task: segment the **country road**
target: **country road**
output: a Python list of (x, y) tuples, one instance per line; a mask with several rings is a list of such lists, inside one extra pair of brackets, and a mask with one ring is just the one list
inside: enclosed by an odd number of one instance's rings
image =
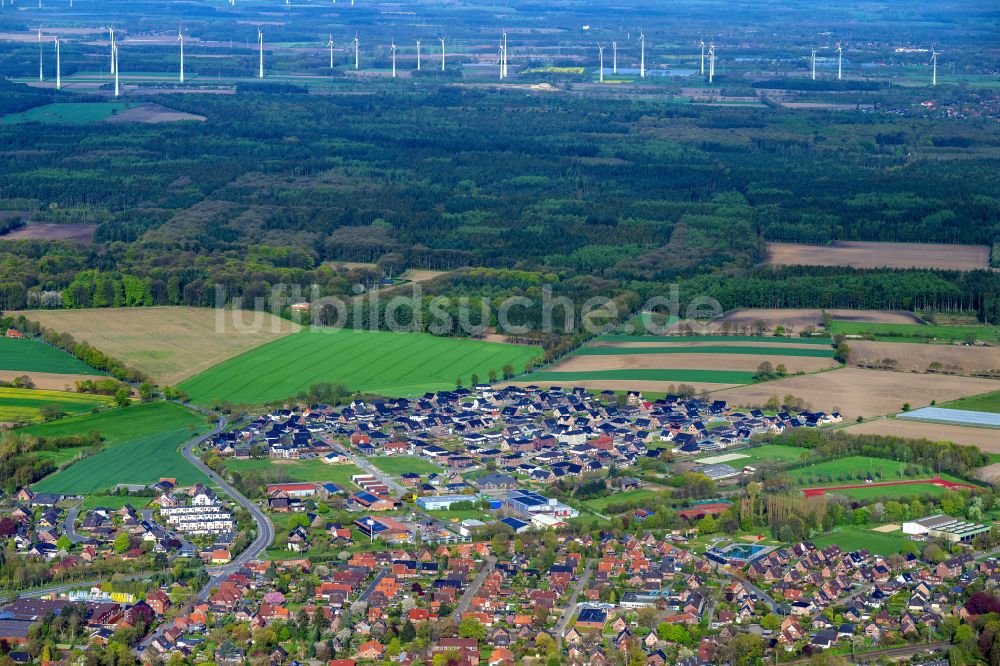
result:
[[(273, 524), (263, 511), (253, 502), (244, 496), (204, 463), (194, 453), (195, 448), (220, 432), (226, 427), (227, 419), (219, 414), (215, 428), (204, 435), (193, 438), (183, 446), (182, 455), (194, 466), (216, 484), (231, 498), (250, 513), (257, 526), (255, 540), (227, 565), (208, 569), (211, 578), (198, 595), (198, 599), (206, 599), (212, 587), (216, 586), (221, 580), (264, 552), (273, 540), (274, 532)], [(184, 405), (203, 414), (211, 414), (207, 410), (191, 405)]]

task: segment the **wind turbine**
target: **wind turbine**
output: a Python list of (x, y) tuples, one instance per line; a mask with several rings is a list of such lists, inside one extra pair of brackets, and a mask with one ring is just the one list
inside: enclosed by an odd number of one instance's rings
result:
[(936, 76), (937, 64), (939, 52), (936, 51), (932, 44), (931, 54), (932, 74), (932, 86), (936, 86)]
[(443, 73), (446, 69), (446, 64), (445, 41), (445, 36), (438, 39), (441, 43), (441, 70)]
[(42, 34), (40, 28), (37, 34), (37, 38), (39, 46), (39, 80), (41, 83), (44, 79), (43, 72), (43, 53)]
[(701, 49), (700, 70), (701, 75), (704, 76), (705, 70), (705, 43), (701, 37), (699, 43)]
[(416, 67), (417, 71), (421, 71), (421, 40), (417, 38), (416, 43)]
[(502, 41), (501, 44), (498, 48), (498, 54), (499, 76), (500, 80), (502, 81), (504, 77), (503, 74), (503, 65), (502, 67), (503, 59), (503, 52)]
[(837, 79), (840, 80), (842, 79), (842, 55), (843, 51), (842, 47), (840, 43), (838, 43), (836, 48), (838, 56), (838, 70)]
[(355, 69), (358, 70), (359, 68), (359, 40), (356, 32), (356, 35), (353, 41), (355, 53)]
[(602, 83), (604, 82), (604, 46), (599, 44), (600, 69), (599, 81)]
[(58, 35), (55, 38), (56, 64), (56, 88), (57, 90), (61, 89), (61, 65), (60, 42)]
[(817, 48), (811, 48), (811, 76), (812, 80), (816, 81), (816, 60)]
[(645, 78), (645, 65), (644, 50), (645, 40), (644, 33), (640, 30), (640, 37), (639, 37), (641, 49), (640, 75), (641, 78)]
[(334, 54), (333, 53), (334, 47), (334, 43), (332, 39), (332, 34), (330, 34), (327, 46), (329, 50), (329, 68), (333, 69), (334, 64), (333, 63)]
[(392, 61), (392, 78), (396, 78), (396, 46), (393, 39), (392, 41), (390, 49)]
[(179, 42), (180, 48), (180, 59), (179, 82), (183, 84), (184, 82), (184, 40), (182, 30), (183, 29), (179, 28), (177, 41)]
[(715, 53), (714, 44), (709, 44), (709, 76), (708, 81), (711, 85), (714, 79), (715, 59)]
[(263, 42), (263, 37), (261, 28), (258, 26), (259, 57), (259, 78), (262, 79), (264, 78), (264, 65)]
[(614, 39), (612, 42), (613, 58), (613, 74), (617, 75), (617, 43)]

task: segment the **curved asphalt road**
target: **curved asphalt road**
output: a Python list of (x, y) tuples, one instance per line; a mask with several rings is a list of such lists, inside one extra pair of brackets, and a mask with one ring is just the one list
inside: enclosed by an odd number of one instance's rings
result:
[[(227, 424), (226, 417), (219, 415), (214, 429), (207, 434), (194, 438), (186, 443), (182, 450), (182, 455), (194, 466), (216, 484), (236, 502), (248, 511), (256, 523), (256, 536), (253, 542), (227, 565), (207, 569), (212, 577), (199, 594), (199, 598), (204, 599), (208, 597), (209, 592), (219, 581), (235, 571), (248, 562), (258, 557), (271, 543), (275, 535), (273, 525), (267, 516), (257, 505), (237, 491), (234, 487), (223, 479), (194, 455), (194, 448), (221, 432)], [(192, 405), (184, 405), (203, 414), (210, 414), (210, 412)]]

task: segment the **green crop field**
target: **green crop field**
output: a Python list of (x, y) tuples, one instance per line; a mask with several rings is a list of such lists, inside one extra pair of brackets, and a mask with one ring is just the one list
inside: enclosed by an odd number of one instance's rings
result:
[(1000, 413), (1000, 390), (988, 393), (964, 398), (945, 404), (939, 406), (946, 409), (977, 411), (985, 412)]
[(351, 390), (388, 395), (417, 395), (428, 391), (452, 389), (458, 376), (468, 385), (472, 374), (477, 374), (480, 381), (487, 381), (490, 369), (500, 373), (504, 365), (509, 364), (519, 373), (528, 361), (542, 354), (537, 347), (510, 345), (466, 339), (442, 338), (420, 333), (400, 333), (365, 331), (311, 329), (276, 340), (221, 363), (183, 382), (180, 386), (198, 405), (226, 401), (238, 404), (256, 404), (288, 398), (319, 382), (343, 383)]
[(18, 429), (18, 432), (39, 437), (56, 437), (94, 432), (100, 433), (105, 445), (113, 445), (162, 432), (186, 429), (190, 430), (205, 424), (205, 418), (199, 414), (175, 403), (161, 402), (153, 402), (133, 405), (126, 407), (34, 425)]
[(87, 457), (65, 469), (47, 477), (33, 485), (36, 491), (69, 494), (86, 494), (109, 489), (119, 484), (149, 484), (165, 477), (176, 478), (180, 485), (190, 485), (197, 482), (208, 483), (208, 479), (182, 457), (178, 449), (192, 434), (186, 429), (154, 434), (106, 447), (98, 454)]
[(935, 339), (945, 341), (961, 341), (970, 333), (974, 333), (978, 340), (996, 342), (998, 338), (996, 330), (986, 326), (945, 326), (933, 325), (854, 322), (834, 321), (832, 325), (833, 334), (858, 335), (871, 335), (877, 340), (903, 342), (928, 342)]
[(543, 371), (529, 376), (534, 383), (543, 382), (568, 383), (576, 381), (605, 380), (622, 380), (645, 381), (717, 383), (726, 384), (749, 384), (754, 382), (753, 372), (740, 371), (676, 369), (624, 369), (620, 370), (608, 370), (569, 372)]
[(41, 421), (41, 408), (46, 405), (57, 405), (67, 414), (80, 414), (99, 408), (108, 406), (113, 403), (113, 399), (107, 396), (47, 390), (0, 387), (0, 422), (22, 422)]
[(823, 548), (833, 544), (840, 546), (845, 551), (851, 551), (865, 548), (874, 553), (886, 556), (899, 553), (908, 540), (900, 531), (887, 533), (876, 532), (865, 526), (846, 526), (835, 531), (812, 539), (813, 543), (818, 547)]
[(0, 337), (0, 370), (31, 373), (32, 372), (47, 373), (100, 375), (103, 374), (67, 353), (34, 339), (13, 339)]
[(815, 348), (781, 347), (763, 347), (711, 345), (702, 346), (668, 346), (646, 347), (600, 347), (586, 346), (577, 351), (576, 355), (621, 355), (644, 354), (726, 354), (770, 356), (826, 357), (833, 358), (834, 350), (828, 346)]
[(243, 474), (250, 472), (272, 471), (279, 472), (291, 481), (302, 482), (330, 482), (352, 489), (357, 487), (350, 481), (352, 476), (362, 474), (363, 470), (352, 464), (328, 464), (319, 459), (313, 459), (293, 461), (276, 461), (266, 459), (236, 460), (226, 460), (226, 467), (231, 470)]
[[(25, 427), (17, 431), (40, 437), (51, 437), (96, 432), (104, 439), (100, 453), (85, 458), (39, 481), (34, 487), (40, 491), (74, 494), (105, 490), (119, 483), (152, 483), (163, 477), (177, 477), (180, 483), (205, 482), (205, 478), (179, 454), (178, 447), (196, 433), (206, 429), (206, 418), (175, 403), (155, 402), (134, 405), (127, 407)], [(78, 449), (63, 449), (57, 452), (41, 452), (58, 464), (77, 455)]]
[(673, 343), (688, 342), (760, 342), (774, 344), (790, 343), (799, 344), (813, 344), (819, 346), (829, 346), (831, 341), (827, 338), (802, 338), (759, 336), (727, 336), (717, 335), (695, 336), (667, 336), (608, 334), (598, 337), (597, 341), (608, 342), (619, 342), (623, 343), (634, 342), (644, 343), (655, 342)]
[(80, 124), (101, 121), (136, 104), (132, 104), (116, 102), (93, 102), (89, 103), (54, 103), (36, 107), (19, 112), (0, 117), (0, 124), (12, 124), (32, 122), (63, 124)]
[(404, 473), (411, 472), (424, 475), (436, 472), (441, 472), (442, 468), (424, 459), (412, 456), (382, 456), (369, 458), (370, 462), (379, 469), (389, 474), (398, 476)]

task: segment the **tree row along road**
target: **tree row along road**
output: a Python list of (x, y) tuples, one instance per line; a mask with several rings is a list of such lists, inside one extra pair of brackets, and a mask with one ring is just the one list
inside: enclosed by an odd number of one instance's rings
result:
[[(182, 455), (194, 466), (216, 484), (231, 498), (250, 513), (256, 524), (256, 535), (254, 541), (242, 552), (233, 559), (229, 564), (209, 569), (210, 579), (197, 596), (203, 600), (208, 597), (211, 589), (227, 576), (237, 570), (248, 562), (257, 558), (271, 543), (275, 535), (273, 525), (261, 508), (243, 495), (209, 467), (194, 453), (195, 448), (221, 432), (228, 422), (224, 416), (219, 415), (214, 429), (206, 434), (192, 439), (183, 446)], [(204, 414), (211, 414), (208, 411), (191, 405), (186, 406)]]

